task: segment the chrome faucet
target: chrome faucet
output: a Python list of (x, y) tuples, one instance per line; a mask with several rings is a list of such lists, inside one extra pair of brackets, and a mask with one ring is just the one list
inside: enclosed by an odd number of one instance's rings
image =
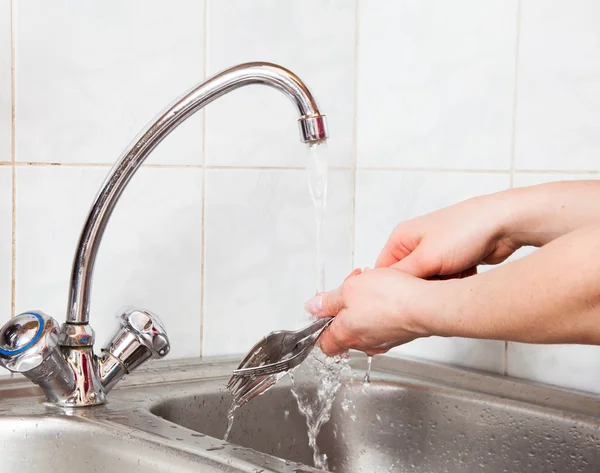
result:
[(66, 322), (60, 327), (56, 321), (40, 311), (30, 311), (14, 317), (0, 329), (0, 363), (11, 371), (22, 373), (43, 389), (49, 401), (63, 407), (91, 406), (103, 403), (107, 394), (120, 379), (148, 359), (165, 357), (170, 349), (170, 343), (163, 325), (157, 316), (146, 310), (131, 308), (123, 310), (118, 316), (121, 327), (111, 341), (102, 349), (100, 357), (93, 353), (94, 332), (89, 323), (90, 294), (94, 264), (103, 234), (112, 212), (127, 184), (155, 147), (179, 125), (196, 112), (217, 98), (245, 85), (264, 84), (280, 90), (292, 100), (298, 111), (301, 142), (311, 144), (327, 140), (326, 117), (320, 113), (315, 100), (306, 85), (293, 73), (275, 64), (256, 62), (236, 66), (213, 76), (195, 87), (176, 100), (154, 119), (129, 145), (109, 173), (93, 203), (82, 231), (76, 251), (72, 269)]

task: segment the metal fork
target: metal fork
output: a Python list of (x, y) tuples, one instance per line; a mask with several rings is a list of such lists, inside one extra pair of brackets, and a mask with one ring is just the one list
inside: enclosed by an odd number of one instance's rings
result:
[(272, 332), (255, 345), (233, 373), (227, 386), (237, 404), (242, 405), (264, 392), (278, 381), (284, 374), (304, 361), (313, 348), (315, 343), (324, 330), (332, 321), (334, 317), (330, 317), (317, 320), (299, 331), (280, 331)]

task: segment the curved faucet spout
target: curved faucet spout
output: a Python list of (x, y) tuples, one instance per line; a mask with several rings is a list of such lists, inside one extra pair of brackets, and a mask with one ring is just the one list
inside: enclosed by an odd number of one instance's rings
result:
[[(256, 62), (239, 65), (215, 75), (192, 89), (179, 98), (149, 124), (132, 142), (121, 156), (107, 177), (90, 210), (81, 234), (73, 263), (66, 325), (86, 325), (89, 320), (89, 312), (92, 277), (96, 255), (106, 226), (117, 202), (129, 181), (155, 147), (171, 132), (186, 119), (212, 101), (229, 92), (243, 86), (253, 84), (264, 84), (278, 89), (290, 98), (298, 109), (301, 141), (309, 143), (318, 142), (327, 139), (326, 119), (320, 113), (315, 100), (306, 86), (294, 73), (274, 64)], [(92, 337), (81, 337), (76, 341), (71, 337), (70, 341), (61, 344), (69, 346), (91, 346)], [(67, 335), (68, 330), (63, 326), (62, 335)]]

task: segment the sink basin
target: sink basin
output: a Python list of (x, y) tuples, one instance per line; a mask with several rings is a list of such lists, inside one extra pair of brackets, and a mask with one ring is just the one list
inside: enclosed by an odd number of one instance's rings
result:
[[(330, 471), (339, 472), (453, 472), (472, 471), (503, 472), (600, 471), (600, 405), (595, 397), (530, 385), (496, 377), (392, 359), (377, 360), (385, 370), (373, 372), (371, 385), (366, 386), (360, 381), (349, 381), (342, 386), (333, 406), (331, 420), (322, 429), (317, 442), (322, 453), (327, 454)], [(312, 451), (308, 446), (307, 427), (287, 384), (281, 382), (276, 387), (237, 411), (231, 437), (232, 443), (307, 465), (312, 465)], [(208, 384), (191, 386), (188, 391), (152, 406), (152, 412), (179, 425), (218, 438), (223, 438), (231, 399), (223, 389), (224, 382), (220, 380)], [(592, 410), (586, 414), (581, 410), (584, 405)]]
[[(112, 391), (109, 399), (105, 405), (88, 408), (61, 409), (44, 402), (43, 393), (28, 380), (20, 377), (0, 381), (0, 471), (25, 471), (29, 473), (42, 473), (80, 471), (116, 473), (259, 473), (309, 473), (317, 470), (232, 444), (188, 429), (155, 415), (151, 411), (155, 405), (168, 399), (185, 398), (195, 387), (208, 385), (220, 390), (234, 363), (201, 363), (196, 360), (164, 364), (158, 368), (141, 370), (122, 382), (120, 387)], [(189, 409), (200, 409), (202, 404), (191, 396)]]
[[(346, 379), (335, 400), (331, 418), (318, 437), (318, 446), (327, 456), (331, 472), (410, 472), (595, 472), (600, 471), (600, 397), (551, 388), (517, 380), (427, 363), (381, 356), (374, 359), (371, 386), (362, 385), (364, 356), (351, 359), (356, 380)], [(112, 392), (108, 404), (92, 408), (63, 410), (42, 403), (41, 392), (24, 379), (0, 381), (0, 456), (3, 468), (34, 473), (72, 471), (119, 472), (247, 472), (306, 473), (320, 471), (312, 468), (312, 450), (308, 447), (307, 427), (285, 380), (268, 392), (237, 411), (230, 444), (223, 441), (231, 399), (224, 386), (236, 363), (230, 360), (192, 361), (156, 363), (153, 368), (134, 373)]]

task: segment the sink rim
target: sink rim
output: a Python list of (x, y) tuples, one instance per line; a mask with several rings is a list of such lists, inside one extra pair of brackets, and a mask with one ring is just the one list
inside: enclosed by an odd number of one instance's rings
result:
[[(388, 355), (379, 355), (373, 358), (373, 372), (385, 373), (386, 381), (404, 380), (411, 379), (421, 385), (425, 382), (436, 387), (444, 387), (468, 393), (513, 400), (539, 407), (559, 410), (594, 418), (600, 418), (600, 395), (592, 393), (559, 387), (508, 376), (456, 366), (437, 363), (409, 357), (399, 357)], [(241, 359), (241, 356), (222, 356), (173, 360), (157, 360), (127, 376), (111, 393), (112, 398), (118, 393), (134, 388), (147, 387), (175, 383), (203, 382), (228, 378)], [(25, 377), (19, 375), (11, 378), (0, 379), (0, 404), (18, 400), (42, 397), (42, 391)], [(356, 379), (361, 379), (366, 363), (364, 353), (352, 352), (349, 362)], [(378, 380), (377, 375), (373, 380)]]

